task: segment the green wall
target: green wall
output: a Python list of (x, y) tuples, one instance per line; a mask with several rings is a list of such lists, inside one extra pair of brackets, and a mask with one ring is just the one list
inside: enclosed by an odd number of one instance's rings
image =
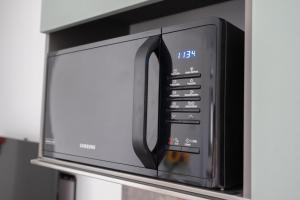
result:
[(91, 20), (98, 17), (103, 17), (118, 12), (130, 9), (155, 2), (159, 0), (42, 0), (41, 28), (41, 32), (47, 32), (77, 24), (86, 21)]
[(300, 38), (300, 14), (299, 10), (300, 6), (300, 1), (296, 0), (253, 0), (252, 41), (252, 194), (253, 200), (300, 200), (300, 191), (298, 191), (300, 183), (300, 104)]

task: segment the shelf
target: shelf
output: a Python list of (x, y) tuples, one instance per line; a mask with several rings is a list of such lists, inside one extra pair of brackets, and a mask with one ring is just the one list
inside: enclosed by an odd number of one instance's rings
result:
[[(204, 189), (186, 185), (163, 181), (151, 178), (134, 175), (105, 169), (88, 166), (70, 162), (64, 161), (48, 158), (39, 158), (31, 160), (31, 164), (49, 168), (61, 171), (67, 173), (75, 175), (82, 175), (106, 181), (129, 186), (151, 191), (184, 199), (195, 200), (205, 200), (209, 199), (222, 200), (248, 200), (238, 195), (241, 194), (228, 194), (221, 191)], [(233, 193), (238, 193), (237, 191), (233, 191)]]

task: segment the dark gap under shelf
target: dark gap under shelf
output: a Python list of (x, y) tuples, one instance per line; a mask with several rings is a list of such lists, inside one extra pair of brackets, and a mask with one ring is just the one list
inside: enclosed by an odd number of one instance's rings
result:
[(128, 35), (130, 32), (130, 25), (141, 22), (149, 20), (155, 19), (182, 12), (202, 7), (220, 3), (231, 0), (184, 0), (186, 1), (178, 0), (165, 0), (160, 2), (155, 3), (142, 7), (134, 9), (124, 12), (96, 20), (72, 27), (54, 32), (49, 33), (50, 38), (49, 47), (49, 51), (54, 51), (72, 47), (90, 43), (108, 39)]

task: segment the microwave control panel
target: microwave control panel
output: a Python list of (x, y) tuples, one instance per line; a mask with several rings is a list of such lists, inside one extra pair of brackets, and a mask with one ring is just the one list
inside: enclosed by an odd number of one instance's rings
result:
[(177, 179), (176, 174), (187, 175), (204, 179), (211, 177), (211, 171), (209, 167), (211, 147), (210, 145), (211, 137), (211, 110), (212, 94), (214, 79), (216, 53), (215, 26), (204, 26), (180, 31), (163, 34), (163, 40), (169, 52), (172, 61), (164, 78), (165, 82), (163, 96), (164, 122), (162, 130), (160, 134), (167, 134), (168, 142), (165, 146), (165, 155), (162, 162), (158, 165), (159, 176)]
[[(192, 153), (200, 153), (200, 149), (198, 143), (198, 137), (192, 132), (196, 132), (201, 122), (201, 118), (200, 114), (201, 110), (201, 83), (200, 85), (201, 74), (197, 68), (191, 67), (194, 68), (190, 71), (185, 71), (181, 76), (176, 68), (177, 74), (169, 76), (169, 80), (167, 103), (168, 108), (166, 109), (167, 115), (166, 123), (170, 123), (170, 128), (171, 133), (169, 139), (168, 145), (166, 146), (167, 150), (176, 151), (180, 151)], [(183, 132), (186, 134), (179, 134)]]

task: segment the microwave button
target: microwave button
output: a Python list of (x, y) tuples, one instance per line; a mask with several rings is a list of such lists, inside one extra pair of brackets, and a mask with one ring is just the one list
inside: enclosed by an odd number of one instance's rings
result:
[(175, 100), (169, 102), (169, 108), (176, 108), (174, 109), (183, 108), (189, 108), (187, 109), (193, 108), (191, 109), (195, 108), (199, 108), (200, 104), (200, 101), (187, 100), (185, 101), (173, 101)]
[(181, 86), (182, 82), (181, 84), (180, 81), (176, 79), (173, 79), (170, 84), (171, 87), (174, 87)]
[(186, 97), (200, 97), (200, 95), (199, 90), (195, 90), (191, 89), (192, 90), (188, 90), (184, 91), (184, 92), (183, 96)]
[(172, 101), (169, 107), (173, 109), (177, 109), (181, 107), (180, 106), (177, 102), (173, 101), (173, 103)]
[(198, 101), (187, 101), (185, 105), (184, 104), (184, 108), (198, 108), (199, 106), (197, 102)]
[(169, 96), (169, 97), (174, 98), (182, 97), (184, 95), (178, 91), (174, 90), (172, 90)]
[(176, 76), (181, 75), (181, 74), (177, 68), (173, 68), (171, 74), (172, 76)]
[(200, 148), (190, 147), (181, 147), (181, 150), (184, 152), (192, 153), (197, 154), (201, 153), (200, 152)]
[(199, 97), (200, 99), (200, 89), (190, 89), (188, 90), (170, 90), (169, 93), (169, 97), (171, 98), (186, 97)]
[(200, 78), (190, 78), (188, 79), (184, 79), (185, 83), (185, 85), (189, 85), (187, 86), (194, 85), (200, 85)]
[(171, 87), (186, 86), (190, 86), (199, 85), (201, 84), (200, 79), (201, 78), (188, 78), (186, 79), (174, 79), (170, 80), (169, 85)]

